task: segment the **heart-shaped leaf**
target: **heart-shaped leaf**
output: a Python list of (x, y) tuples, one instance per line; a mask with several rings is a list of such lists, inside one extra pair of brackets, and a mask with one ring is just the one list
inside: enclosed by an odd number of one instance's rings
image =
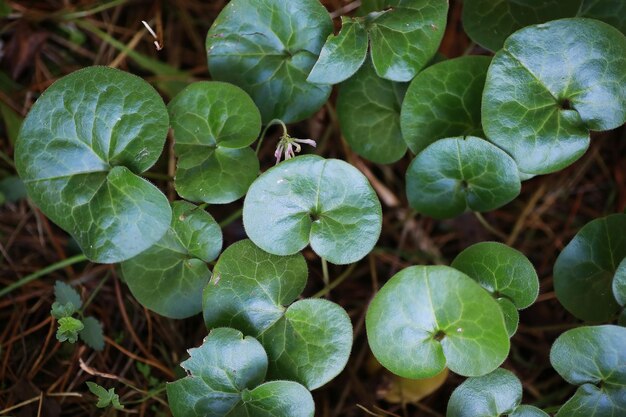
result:
[(412, 152), (419, 153), (429, 145), (439, 139), (448, 137), (472, 135), (477, 136), (485, 136), (482, 131), (480, 110), (483, 90), (490, 58), (482, 56), (468, 56), (440, 62), (429, 67), (417, 75), (410, 84), (403, 102), (400, 119), (402, 135)]
[(377, 76), (369, 60), (359, 71), (356, 75), (341, 85), (337, 101), (337, 113), (343, 135), (354, 151), (365, 158), (374, 162), (383, 164), (398, 161), (406, 152), (407, 146), (403, 139), (400, 127), (400, 111), (407, 85), (383, 79)]
[(269, 356), (269, 378), (295, 380), (311, 389), (318, 388), (335, 377), (345, 367), (352, 344), (352, 327), (349, 318), (343, 309), (330, 301), (315, 299), (301, 300), (291, 304), (304, 289), (308, 273), (306, 263), (301, 254), (284, 257), (273, 255), (263, 251), (247, 239), (233, 244), (222, 253), (214, 269), (214, 276), (204, 291), (203, 305), (205, 322), (208, 328), (223, 326), (231, 326), (259, 339)]
[(186, 318), (202, 311), (202, 291), (211, 277), (211, 273), (206, 263), (216, 259), (222, 247), (222, 235), (221, 230), (211, 215), (192, 204), (182, 201), (172, 202), (173, 217), (171, 226), (163, 238), (153, 246), (137, 256), (121, 264), (122, 273), (132, 293), (142, 305), (157, 313), (170, 318)]
[(184, 89), (169, 103), (168, 108), (175, 140), (175, 151), (178, 157), (175, 186), (180, 196), (191, 201), (215, 204), (229, 203), (243, 196), (259, 171), (259, 163), (254, 151), (248, 146), (258, 138), (261, 126), (261, 116), (252, 99), (241, 89), (231, 84), (216, 82), (197, 82)]
[(368, 340), (373, 353), (383, 366), (395, 373), (406, 378), (424, 378), (433, 376), (447, 367), (452, 371), (464, 376), (478, 376), (492, 371), (503, 362), (509, 352), (509, 339), (500, 308), (494, 299), (473, 280), (455, 269), (443, 266), (413, 266), (400, 271), (385, 284), (371, 302), (366, 315), (366, 324)]
[(15, 151), (16, 168), (25, 185), (30, 197), (52, 221), (72, 235), (90, 260), (103, 263), (114, 263), (128, 259), (150, 247), (164, 235), (170, 222), (171, 212), (167, 199), (156, 187), (136, 175), (145, 171), (155, 163), (161, 153), (168, 129), (168, 117), (166, 108), (160, 96), (148, 83), (133, 75), (109, 67), (89, 67), (65, 76), (48, 88), (32, 107), (21, 128)]
[(308, 83), (306, 79), (314, 65), (325, 40), (332, 31), (332, 24), (327, 11), (317, 0), (233, 0), (224, 7), (209, 30), (206, 41), (209, 71), (214, 79), (232, 83), (242, 88), (250, 95), (261, 111), (263, 122), (267, 123), (273, 119), (280, 119), (286, 123), (295, 122), (306, 118), (319, 109), (328, 98), (332, 86)]
[(342, 25), (341, 32), (337, 35), (330, 35), (323, 47), (320, 53), (319, 58), (308, 77), (307, 81), (312, 83), (329, 84), (337, 84), (349, 78), (361, 67), (365, 60), (368, 49), (368, 39), (365, 27), (360, 20), (342, 17)]
[(283, 162), (264, 173), (251, 185), (244, 202), (243, 220), (246, 231), (251, 240), (262, 249), (275, 255), (290, 255), (298, 252), (310, 243), (312, 249), (320, 256), (335, 264), (346, 264), (358, 261), (371, 251), (379, 237), (382, 223), (380, 202), (366, 178), (353, 166), (341, 160), (325, 159), (315, 155), (304, 155)]
[(435, 218), (447, 218), (459, 215), (467, 210), (478, 211), (487, 211), (500, 207), (509, 202), (520, 193), (521, 185), (517, 165), (505, 152), (485, 140), (475, 137), (457, 137), (438, 140), (419, 153), (409, 166), (406, 176), (406, 189), (410, 205), (420, 212)]
[(522, 399), (522, 386), (518, 378), (510, 371), (500, 368), (484, 376), (469, 378), (454, 390), (448, 403), (446, 417), (498, 417), (502, 415), (522, 417), (550, 417), (544, 411), (532, 406), (519, 406)]
[(606, 217), (593, 220), (580, 229), (576, 235), (563, 250), (558, 257), (554, 266), (554, 286), (557, 298), (568, 311), (580, 319), (594, 321), (608, 321), (618, 312), (619, 308), (612, 291), (612, 282), (620, 261), (626, 257), (626, 214), (615, 214)]
[(598, 417), (626, 415), (626, 349), (626, 328), (611, 325), (574, 328), (564, 333), (554, 342), (550, 354), (550, 360), (553, 367), (565, 380), (571, 384), (580, 386), (573, 396), (563, 406), (557, 413), (557, 417)]
[(626, 77), (626, 37), (615, 28), (599, 21), (588, 19), (563, 19), (522, 29), (510, 36), (505, 43), (504, 48), (495, 55), (488, 71), (482, 103), (482, 117), (483, 127), (488, 139), (510, 154), (518, 163), (520, 171), (530, 174), (544, 174), (559, 170), (571, 164), (583, 155), (589, 144), (589, 130), (601, 131), (615, 128), (626, 122), (626, 91), (623, 87), (623, 81)]

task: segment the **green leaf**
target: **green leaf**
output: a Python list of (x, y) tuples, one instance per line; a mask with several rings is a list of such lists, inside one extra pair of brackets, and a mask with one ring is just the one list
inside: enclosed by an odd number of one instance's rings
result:
[(214, 276), (204, 291), (203, 307), (205, 323), (208, 328), (230, 326), (259, 339), (269, 358), (268, 377), (272, 379), (289, 379), (297, 381), (310, 389), (318, 388), (335, 377), (344, 368), (349, 356), (352, 343), (352, 327), (349, 318), (342, 308), (327, 300), (303, 300), (293, 303), (303, 290), (307, 279), (307, 265), (301, 254), (283, 257), (270, 254), (257, 247), (248, 239), (236, 243), (227, 248), (220, 257), (214, 269)]
[(91, 392), (98, 397), (98, 401), (95, 405), (99, 408), (105, 408), (111, 406), (115, 409), (120, 410), (124, 409), (124, 406), (120, 404), (119, 395), (115, 393), (115, 389), (111, 387), (108, 391), (103, 387), (95, 383), (87, 381), (86, 383), (90, 391)]
[(358, 154), (371, 161), (383, 164), (398, 161), (406, 152), (407, 147), (400, 130), (400, 110), (407, 85), (383, 79), (377, 76), (369, 59), (353, 77), (341, 85), (337, 101), (337, 114), (342, 133), (353, 150)]
[(254, 389), (242, 393), (243, 402), (228, 415), (230, 417), (247, 417), (251, 416), (258, 417), (313, 417), (315, 409), (315, 405), (312, 397), (309, 391), (304, 387), (296, 382), (288, 381), (272, 381), (261, 385)]
[(51, 314), (54, 318), (58, 320), (64, 317), (71, 317), (77, 310), (77, 309), (72, 302), (68, 302), (63, 304), (55, 301), (52, 305), (51, 310)]
[(394, 373), (407, 378), (426, 378), (441, 372), (446, 366), (452, 371), (465, 376), (483, 375), (494, 370), (503, 362), (509, 352), (509, 339), (500, 308), (494, 299), (473, 280), (455, 269), (443, 266), (413, 266), (400, 271), (385, 284), (371, 302), (366, 315), (366, 325), (369, 344), (373, 353), (382, 365)]
[(626, 360), (626, 328), (610, 325), (575, 328), (564, 333), (554, 342), (550, 354), (550, 360), (553, 367), (565, 380), (571, 384), (580, 386), (573, 396), (557, 413), (557, 417), (599, 417), (624, 415), (626, 411)]
[(71, 286), (61, 281), (56, 281), (54, 288), (55, 297), (55, 301), (61, 304), (71, 303), (75, 310), (73, 311), (78, 311), (82, 306), (82, 301), (80, 296), (78, 292)]
[(515, 411), (508, 416), (511, 417), (551, 417), (547, 413), (540, 409), (534, 406), (528, 405), (520, 405), (514, 410)]
[(341, 32), (337, 35), (330, 35), (326, 41), (321, 51), (318, 59), (307, 79), (308, 82), (322, 84), (337, 84), (349, 78), (357, 72), (364, 62), (368, 51), (368, 39), (366, 30), (362, 23), (358, 20), (342, 16), (342, 25)]
[(560, 170), (580, 158), (589, 146), (589, 130), (601, 131), (615, 128), (626, 122), (626, 91), (623, 87), (623, 81), (626, 76), (626, 37), (616, 29), (604, 23), (589, 19), (564, 19), (524, 28), (507, 39), (503, 49), (495, 55), (488, 72), (483, 96), (482, 115), (483, 128), (489, 140), (510, 154), (517, 162), (521, 171), (530, 174), (544, 174)]
[(612, 288), (613, 294), (615, 298), (619, 305), (623, 307), (626, 306), (626, 257), (620, 263), (617, 268), (612, 282)]
[(402, 105), (400, 122), (403, 136), (411, 151), (417, 154), (429, 145), (439, 139), (448, 137), (472, 135), (480, 137), (484, 136), (481, 125), (481, 116), (480, 111), (482, 96), (487, 71), (491, 58), (482, 56), (467, 56), (441, 62), (429, 67), (420, 73), (414, 78), (409, 87)]
[(503, 297), (496, 299), (502, 311), (505, 324), (509, 337), (513, 336), (517, 330), (519, 323), (519, 314), (517, 308), (513, 302), (510, 299)]
[(222, 246), (222, 232), (218, 225), (210, 214), (194, 205), (183, 201), (172, 202), (173, 216), (171, 226), (163, 238), (153, 246), (137, 256), (121, 264), (122, 273), (132, 293), (142, 305), (164, 316), (171, 318), (185, 318), (199, 313), (202, 309), (202, 290), (210, 279), (211, 273), (206, 263), (214, 260), (218, 256)]
[(176, 189), (180, 196), (191, 201), (215, 204), (229, 203), (243, 196), (252, 182), (258, 175), (259, 163), (254, 152), (249, 146), (258, 137), (261, 126), (261, 116), (252, 99), (242, 90), (234, 85), (218, 82), (197, 82), (184, 89), (169, 103), (168, 109), (175, 138), (175, 151), (178, 157), (175, 183)]
[(467, 210), (483, 212), (499, 208), (512, 200), (520, 193), (521, 185), (517, 167), (514, 161), (503, 151), (483, 139), (472, 136), (441, 139), (430, 145), (411, 162), (407, 171), (406, 189), (410, 205), (418, 211), (434, 218), (450, 218), (461, 214)]
[(583, 0), (580, 12), (580, 16), (600, 20), (613, 26), (620, 30), (622, 33), (626, 34), (626, 3), (622, 0)]
[(9, 176), (0, 180), (0, 193), (5, 196), (7, 202), (14, 203), (21, 199), (25, 198), (27, 195), (26, 189), (23, 182), (19, 177), (15, 176)]
[(69, 341), (69, 343), (75, 343), (78, 339), (79, 333), (84, 327), (83, 323), (79, 320), (72, 317), (63, 317), (58, 320), (59, 326), (57, 330), (56, 337), (59, 342)]
[(381, 229), (381, 206), (375, 193), (362, 173), (346, 162), (334, 159), (324, 159), (315, 155), (303, 155), (283, 162), (264, 173), (252, 184), (244, 201), (243, 220), (246, 231), (251, 240), (262, 249), (275, 255), (290, 255), (298, 252), (310, 243), (312, 249), (320, 256), (335, 264), (346, 264), (358, 261), (371, 251), (378, 239)]
[(326, 9), (316, 0), (233, 0), (225, 6), (209, 30), (206, 41), (209, 71), (214, 79), (232, 83), (244, 89), (252, 98), (260, 109), (264, 124), (276, 118), (289, 123), (305, 119), (319, 109), (329, 97), (332, 86), (308, 83), (306, 79), (315, 63), (325, 40), (332, 31), (332, 23)]
[[(0, 115), (4, 122), (4, 126), (6, 134), (10, 144), (14, 145), (16, 141), (18, 136), (19, 130), (23, 121), (22, 116), (16, 112), (9, 106), (0, 100)], [(2, 15), (1, 2), (0, 3), (0, 16)]]
[(148, 248), (162, 237), (170, 223), (171, 213), (166, 197), (154, 186), (136, 175), (153, 166), (161, 153), (168, 129), (167, 111), (160, 96), (148, 83), (133, 75), (109, 67), (90, 67), (75, 72), (55, 82), (35, 103), (24, 121), (16, 145), (15, 153), (16, 167), (31, 198), (50, 219), (72, 235), (90, 260), (102, 263), (113, 263), (128, 259)]
[(99, 351), (103, 350), (104, 346), (104, 339), (102, 327), (101, 323), (93, 317), (89, 316), (84, 318), (83, 323), (84, 327), (79, 333), (80, 339), (86, 344), (94, 350)]
[(606, 217), (593, 220), (579, 230), (575, 237), (567, 245), (559, 255), (554, 266), (554, 286), (557, 298), (568, 311), (580, 319), (592, 321), (608, 321), (619, 311), (619, 305), (614, 298), (612, 288), (612, 282), (620, 261), (626, 257), (626, 214), (615, 214)]

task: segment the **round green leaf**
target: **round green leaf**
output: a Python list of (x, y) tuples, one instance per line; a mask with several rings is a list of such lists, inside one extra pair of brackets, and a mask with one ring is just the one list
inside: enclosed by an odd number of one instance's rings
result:
[(626, 415), (626, 349), (626, 328), (610, 325), (575, 328), (564, 333), (554, 342), (550, 354), (550, 361), (555, 370), (567, 381), (571, 384), (580, 386), (574, 395), (558, 412), (556, 416), (565, 417), (597, 417)]
[(400, 127), (400, 111), (406, 88), (406, 83), (399, 83), (383, 79), (377, 76), (369, 60), (361, 68), (356, 75), (341, 85), (337, 101), (337, 113), (342, 133), (351, 147), (356, 153), (373, 162), (384, 164), (398, 161), (406, 152), (407, 146), (403, 139)]
[(581, 157), (589, 145), (589, 130), (606, 130), (615, 128), (626, 122), (626, 92), (623, 81), (626, 77), (626, 37), (616, 29), (604, 23), (589, 19), (563, 19), (539, 25), (527, 27), (508, 37), (503, 49), (496, 54), (488, 71), (482, 103), (482, 117), (483, 127), (488, 139), (509, 153), (517, 162), (521, 171), (530, 174), (544, 174), (562, 169)]
[(480, 242), (467, 248), (457, 255), (451, 266), (466, 274), (476, 281), (496, 298), (504, 297), (510, 300), (517, 309), (523, 309), (529, 306), (536, 300), (539, 290), (539, 280), (533, 264), (520, 252), (506, 245), (496, 242)]
[(175, 185), (180, 196), (191, 201), (215, 204), (229, 203), (243, 196), (259, 172), (259, 162), (254, 152), (249, 146), (258, 136), (261, 126), (261, 116), (252, 99), (242, 90), (234, 85), (218, 82), (197, 82), (184, 89), (169, 103), (168, 108), (175, 140), (175, 151), (178, 157)]
[(327, 84), (337, 84), (349, 78), (361, 67), (365, 60), (368, 49), (368, 39), (366, 30), (363, 24), (358, 20), (342, 16), (342, 25), (341, 32), (337, 35), (330, 34), (320, 53), (319, 58), (308, 77), (307, 81), (312, 83)]
[(509, 202), (519, 194), (521, 185), (517, 167), (514, 161), (503, 151), (483, 139), (472, 136), (441, 139), (430, 145), (411, 162), (407, 171), (406, 189), (410, 205), (418, 211), (434, 218), (450, 218), (461, 214), (467, 210), (478, 211), (487, 211), (500, 207)]
[(609, 320), (619, 311), (619, 305), (614, 298), (612, 288), (612, 282), (620, 261), (626, 257), (626, 214), (615, 214), (606, 217), (594, 220), (583, 227), (563, 250), (558, 257), (554, 266), (554, 286), (557, 298), (568, 311), (580, 319), (594, 321), (604, 321)]
[(467, 56), (441, 62), (429, 67), (415, 77), (408, 88), (402, 106), (400, 122), (403, 136), (411, 151), (417, 154), (429, 145), (439, 139), (448, 137), (469, 135), (484, 136), (482, 131), (480, 110), (483, 90), (487, 71), (491, 58), (482, 56)]
[(366, 178), (355, 168), (342, 160), (324, 159), (315, 155), (303, 155), (283, 162), (264, 173), (252, 184), (244, 201), (243, 220), (246, 231), (251, 240), (262, 249), (275, 255), (291, 255), (301, 250), (308, 244), (320, 256), (335, 264), (346, 264), (358, 261), (371, 251), (379, 237), (382, 223), (380, 202)]
[(190, 203), (180, 201), (172, 202), (173, 216), (171, 226), (162, 239), (150, 248), (133, 258), (121, 264), (122, 273), (132, 293), (142, 305), (157, 313), (170, 318), (186, 318), (202, 311), (202, 290), (210, 279), (211, 273), (206, 263), (216, 259), (222, 247), (222, 235), (221, 230), (211, 215)]
[(494, 299), (473, 280), (455, 269), (443, 266), (413, 266), (401, 271), (382, 287), (369, 306), (366, 317), (366, 325), (369, 344), (378, 361), (392, 372), (407, 378), (427, 378), (439, 373), (446, 367), (460, 375), (475, 376), (491, 372), (503, 362), (509, 352), (509, 339), (500, 308)]
[(252, 390), (242, 392), (242, 403), (229, 413), (227, 417), (313, 417), (315, 410), (315, 405), (310, 392), (304, 387), (296, 382), (288, 381), (272, 381), (263, 384)]
[(549, 414), (538, 408), (530, 405), (520, 405), (507, 417), (550, 417)]
[(286, 123), (295, 122), (306, 118), (319, 109), (329, 97), (331, 85), (313, 84), (305, 81), (314, 65), (325, 40), (332, 31), (332, 24), (327, 11), (317, 0), (233, 0), (225, 6), (209, 30), (206, 41), (209, 71), (214, 79), (229, 82), (241, 87), (250, 95), (261, 111), (263, 122), (267, 123), (273, 119), (280, 119)]
[(622, 307), (626, 306), (626, 257), (620, 263), (616, 270), (612, 283), (613, 294), (616, 300)]
[(170, 222), (171, 212), (167, 199), (156, 187), (136, 175), (145, 171), (153, 165), (161, 153), (168, 129), (168, 115), (162, 99), (150, 85), (136, 76), (109, 67), (90, 67), (75, 72), (62, 78), (49, 87), (33, 106), (23, 123), (16, 145), (15, 154), (16, 167), (31, 198), (51, 220), (72, 235), (90, 260), (103, 263), (114, 263), (128, 259), (150, 247), (164, 235)]

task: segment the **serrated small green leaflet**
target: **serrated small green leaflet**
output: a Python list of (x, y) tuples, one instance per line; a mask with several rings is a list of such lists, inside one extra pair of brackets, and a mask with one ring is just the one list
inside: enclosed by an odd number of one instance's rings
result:
[(211, 273), (206, 263), (215, 260), (222, 248), (222, 234), (221, 230), (211, 215), (202, 209), (188, 202), (178, 201), (172, 203), (172, 225), (161, 240), (139, 255), (121, 264), (122, 273), (132, 293), (142, 305), (164, 316), (171, 318), (186, 318), (202, 311), (202, 290), (210, 279)]
[(320, 256), (335, 264), (346, 264), (358, 261), (371, 251), (379, 237), (382, 223), (380, 202), (365, 176), (353, 166), (341, 160), (325, 159), (315, 155), (302, 155), (281, 163), (265, 172), (252, 184), (244, 201), (243, 220), (246, 231), (251, 240), (262, 249), (275, 255), (290, 255), (298, 252), (308, 245)]
[(68, 302), (64, 304), (57, 302), (53, 302), (51, 309), (51, 314), (56, 320), (60, 319), (64, 317), (71, 317), (77, 310), (77, 309), (72, 302)]
[(626, 214), (614, 214), (606, 217), (593, 220), (580, 229), (576, 235), (567, 245), (559, 255), (554, 266), (554, 286), (557, 298), (568, 311), (580, 319), (592, 321), (608, 321), (619, 311), (619, 305), (613, 296), (612, 282), (620, 261), (626, 257)]
[(75, 72), (60, 79), (47, 89), (32, 107), (21, 128), (15, 150), (16, 167), (30, 197), (50, 219), (72, 235), (90, 260), (103, 263), (119, 262), (134, 256), (152, 245), (163, 236), (170, 221), (171, 213), (166, 197), (152, 184), (136, 175), (152, 167), (161, 153), (168, 129), (167, 110), (160, 96), (147, 82), (133, 75), (109, 67), (90, 67)]
[(368, 51), (368, 39), (366, 30), (363, 24), (358, 20), (342, 16), (342, 27), (339, 35), (330, 35), (319, 54), (319, 58), (308, 77), (307, 81), (312, 83), (327, 84), (337, 84), (349, 78), (357, 72), (364, 62)]
[(94, 350), (99, 351), (103, 350), (104, 346), (104, 339), (102, 327), (101, 323), (98, 320), (91, 316), (87, 316), (82, 320), (84, 327), (79, 333), (79, 336), (82, 341)]
[(75, 343), (78, 339), (79, 333), (84, 327), (83, 323), (79, 320), (75, 318), (71, 317), (63, 317), (58, 320), (58, 327), (56, 337), (59, 342), (63, 342), (67, 341), (70, 343)]
[(553, 344), (550, 354), (550, 361), (555, 370), (568, 382), (573, 385), (579, 385), (578, 389), (557, 413), (556, 417), (601, 417), (626, 415), (626, 349), (626, 328), (612, 325), (581, 327), (570, 330), (562, 334)]
[(436, 140), (449, 137), (469, 135), (483, 137), (480, 112), (483, 89), (487, 72), (491, 59), (483, 56), (466, 56), (438, 63), (427, 68), (414, 78), (407, 91), (402, 105), (400, 122), (403, 138), (413, 153), (417, 154)]
[(484, 376), (469, 378), (454, 390), (450, 398), (447, 409), (446, 417), (499, 417), (503, 415), (521, 417), (549, 417), (546, 413), (532, 406), (520, 405), (522, 398), (522, 386), (519, 379), (510, 371), (500, 368)]
[(337, 101), (337, 114), (343, 136), (356, 153), (373, 162), (384, 164), (398, 161), (406, 152), (407, 146), (403, 139), (400, 127), (400, 111), (407, 85), (383, 79), (377, 76), (369, 59), (354, 76), (341, 85)]
[(82, 301), (80, 296), (78, 292), (71, 286), (61, 281), (56, 281), (54, 288), (55, 297), (55, 301), (61, 304), (71, 303), (76, 311), (82, 307)]
[(269, 357), (268, 378), (295, 380), (310, 389), (318, 388), (332, 379), (344, 368), (350, 353), (352, 342), (352, 328), (350, 320), (342, 308), (327, 300), (301, 300), (294, 303), (306, 285), (308, 270), (303, 255), (279, 256), (270, 254), (257, 247), (248, 239), (231, 245), (220, 257), (214, 269), (214, 276), (204, 290), (203, 307), (205, 323), (208, 328), (223, 326), (233, 327), (258, 339), (264, 347)]
[(413, 266), (400, 271), (385, 284), (371, 302), (366, 315), (366, 325), (368, 341), (373, 353), (382, 365), (397, 375), (408, 378), (425, 378), (433, 376), (442, 371), (446, 366), (453, 372), (466, 376), (483, 375), (496, 369), (505, 359), (509, 350), (509, 339), (500, 307), (492, 297), (473, 280), (455, 269), (443, 266)]
[(482, 124), (488, 139), (511, 155), (518, 163), (520, 171), (530, 174), (544, 174), (560, 170), (580, 158), (589, 146), (589, 132), (613, 129), (626, 122), (626, 90), (623, 83), (626, 78), (626, 37), (612, 26), (595, 20), (574, 18), (554, 21), (521, 29), (508, 38), (503, 49), (495, 55), (488, 71), (482, 102)]
[(175, 184), (176, 189), (180, 196), (191, 201), (218, 204), (229, 203), (243, 196), (252, 182), (258, 176), (259, 164), (254, 151), (248, 146), (257, 139), (261, 126), (261, 116), (252, 99), (240, 87), (220, 82), (197, 82), (184, 89), (169, 103), (168, 108), (175, 140), (175, 151), (178, 157)]
[(107, 391), (104, 387), (92, 382), (88, 381), (86, 383), (90, 392), (98, 397), (98, 400), (95, 407), (101, 408), (105, 408), (111, 406), (118, 410), (123, 410), (124, 406), (120, 402), (119, 395), (115, 393), (115, 388), (111, 388)]
[(623, 307), (626, 306), (626, 257), (620, 263), (617, 268), (612, 282), (612, 288), (613, 294), (615, 298), (619, 305)]
[(261, 111), (263, 122), (267, 123), (273, 119), (280, 119), (286, 123), (296, 122), (309, 116), (319, 109), (329, 97), (331, 85), (310, 83), (306, 80), (317, 59), (324, 42), (332, 30), (332, 23), (326, 9), (316, 0), (233, 0), (224, 7), (207, 34), (206, 45), (209, 70), (214, 79), (238, 85), (250, 95)]
[(520, 193), (521, 184), (517, 167), (514, 160), (503, 151), (485, 140), (475, 137), (458, 137), (438, 140), (419, 153), (409, 166), (406, 175), (406, 190), (409, 204), (419, 212), (438, 219), (454, 217), (468, 210), (481, 212), (496, 209), (511, 201)]

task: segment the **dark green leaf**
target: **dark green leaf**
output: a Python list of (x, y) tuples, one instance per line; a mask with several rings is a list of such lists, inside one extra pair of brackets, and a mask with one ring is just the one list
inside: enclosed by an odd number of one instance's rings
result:
[(15, 149), (16, 167), (32, 199), (49, 218), (71, 234), (79, 244), (87, 257), (95, 262), (112, 263), (128, 259), (148, 248), (162, 237), (170, 222), (171, 212), (166, 198), (156, 187), (136, 175), (150, 168), (156, 161), (162, 150), (168, 128), (167, 111), (160, 96), (148, 83), (133, 75), (109, 67), (90, 67), (73, 73), (54, 83), (36, 102), (23, 123)]
[(626, 257), (626, 214), (616, 214), (594, 220), (583, 227), (561, 252), (554, 266), (554, 286), (557, 298), (566, 309), (575, 316), (584, 320), (597, 321), (603, 321), (610, 320), (619, 310), (619, 306), (613, 295), (612, 286), (612, 281), (620, 261)]
[(447, 218), (457, 216), (468, 210), (483, 212), (498, 208), (509, 202), (519, 194), (521, 185), (517, 167), (514, 161), (503, 151), (486, 141), (476, 137), (457, 137), (438, 140), (430, 145), (413, 160), (407, 171), (406, 189), (410, 205), (418, 211), (434, 218)]
[[(23, 121), (23, 118), (9, 106), (0, 100), (0, 116), (3, 118), (6, 135), (11, 145), (14, 145), (16, 141), (18, 136), (19, 130)], [(2, 15), (1, 4), (2, 3), (0, 0), (0, 16)]]
[(175, 151), (178, 157), (175, 186), (181, 197), (192, 201), (216, 204), (229, 203), (243, 196), (259, 172), (259, 162), (249, 145), (257, 139), (261, 126), (261, 116), (252, 99), (242, 90), (234, 85), (218, 82), (197, 82), (184, 89), (167, 105), (175, 138)]
[(79, 333), (80, 339), (86, 344), (94, 350), (99, 351), (103, 350), (104, 346), (104, 339), (102, 327), (101, 323), (93, 317), (89, 316), (84, 318), (83, 323), (84, 327)]
[(332, 24), (327, 11), (317, 0), (233, 0), (225, 6), (208, 32), (206, 43), (209, 69), (214, 79), (229, 82), (241, 87), (250, 95), (260, 109), (263, 121), (267, 123), (273, 119), (280, 119), (286, 123), (299, 121), (309, 116), (322, 106), (330, 94), (331, 86), (308, 83), (306, 79), (314, 65), (325, 40), (332, 31)]
[(123, 275), (131, 291), (141, 304), (162, 315), (172, 318), (186, 318), (202, 311), (202, 290), (212, 276), (206, 263), (216, 259), (222, 247), (222, 234), (220, 228), (210, 214), (192, 204), (181, 201), (172, 202), (173, 217), (171, 226), (163, 238), (153, 246), (137, 256), (121, 264)]
[(91, 392), (98, 397), (98, 401), (95, 405), (99, 408), (105, 408), (111, 406), (116, 409), (120, 410), (124, 409), (124, 406), (120, 404), (119, 395), (115, 393), (115, 389), (111, 387), (108, 391), (103, 387), (95, 383), (87, 381), (86, 383), (90, 391)]
[(58, 320), (64, 317), (71, 317), (77, 310), (77, 309), (72, 302), (68, 302), (63, 304), (55, 301), (52, 305), (51, 310), (51, 314), (54, 318)]
[(626, 76), (626, 37), (613, 27), (592, 19), (563, 19), (549, 23), (523, 28), (507, 39), (503, 49), (496, 54), (489, 69), (483, 94), (482, 117), (483, 127), (488, 139), (510, 154), (518, 163), (520, 171), (530, 174), (544, 174), (559, 170), (579, 159), (589, 146), (589, 130), (606, 130), (616, 128), (626, 121), (626, 91), (623, 87), (623, 81)]
[(0, 180), (0, 193), (5, 196), (6, 202), (14, 203), (21, 199), (25, 198), (27, 194), (23, 181), (16, 176), (10, 176)]
[(75, 343), (78, 339), (79, 333), (84, 327), (83, 323), (79, 320), (72, 317), (63, 317), (58, 320), (59, 326), (57, 330), (56, 337), (59, 342), (69, 341), (69, 343)]
[(579, 15), (581, 16), (600, 20), (613, 26), (620, 30), (621, 32), (626, 34), (626, 3), (622, 0), (583, 0)]
[(613, 294), (616, 300), (622, 307), (626, 306), (626, 257), (620, 263), (617, 268), (612, 282), (612, 286)]
[(368, 49), (368, 39), (366, 30), (362, 23), (358, 20), (342, 16), (342, 25), (341, 32), (337, 35), (330, 35), (323, 47), (320, 53), (319, 58), (312, 70), (307, 79), (308, 82), (322, 84), (337, 84), (347, 79), (357, 72), (365, 60)]
[(400, 120), (402, 131), (402, 135), (412, 152), (418, 153), (435, 141), (442, 138), (467, 135), (484, 136), (482, 131), (480, 110), (483, 89), (490, 58), (482, 56), (468, 56), (441, 62), (429, 67), (415, 77), (408, 88), (402, 107)]
[(391, 163), (400, 159), (406, 152), (407, 147), (402, 137), (400, 126), (400, 111), (407, 84), (383, 79), (377, 76), (369, 60), (361, 68), (356, 75), (341, 85), (337, 101), (337, 115), (339, 119), (342, 134), (355, 152), (367, 159), (377, 163)]
[(335, 264), (346, 264), (358, 261), (371, 251), (378, 239), (381, 229), (381, 207), (377, 197), (366, 178), (355, 168), (342, 160), (326, 159), (313, 155), (304, 155), (283, 162), (264, 173), (252, 185), (244, 201), (243, 220), (246, 231), (251, 240), (263, 250), (278, 255), (290, 255), (298, 252), (310, 243), (312, 249), (320, 256)]
[(367, 311), (366, 325), (369, 344), (374, 354), (383, 366), (402, 377), (413, 378), (427, 378), (440, 372), (447, 366), (452, 371), (464, 376), (478, 376), (492, 371), (503, 362), (509, 352), (509, 339), (500, 308), (494, 299), (473, 280), (455, 269), (443, 266), (414, 266), (402, 270), (388, 281), (374, 298)]
[(80, 296), (78, 292), (71, 286), (61, 281), (56, 281), (54, 289), (55, 297), (55, 301), (61, 304), (73, 303), (72, 304), (77, 312), (82, 306), (82, 301)]

